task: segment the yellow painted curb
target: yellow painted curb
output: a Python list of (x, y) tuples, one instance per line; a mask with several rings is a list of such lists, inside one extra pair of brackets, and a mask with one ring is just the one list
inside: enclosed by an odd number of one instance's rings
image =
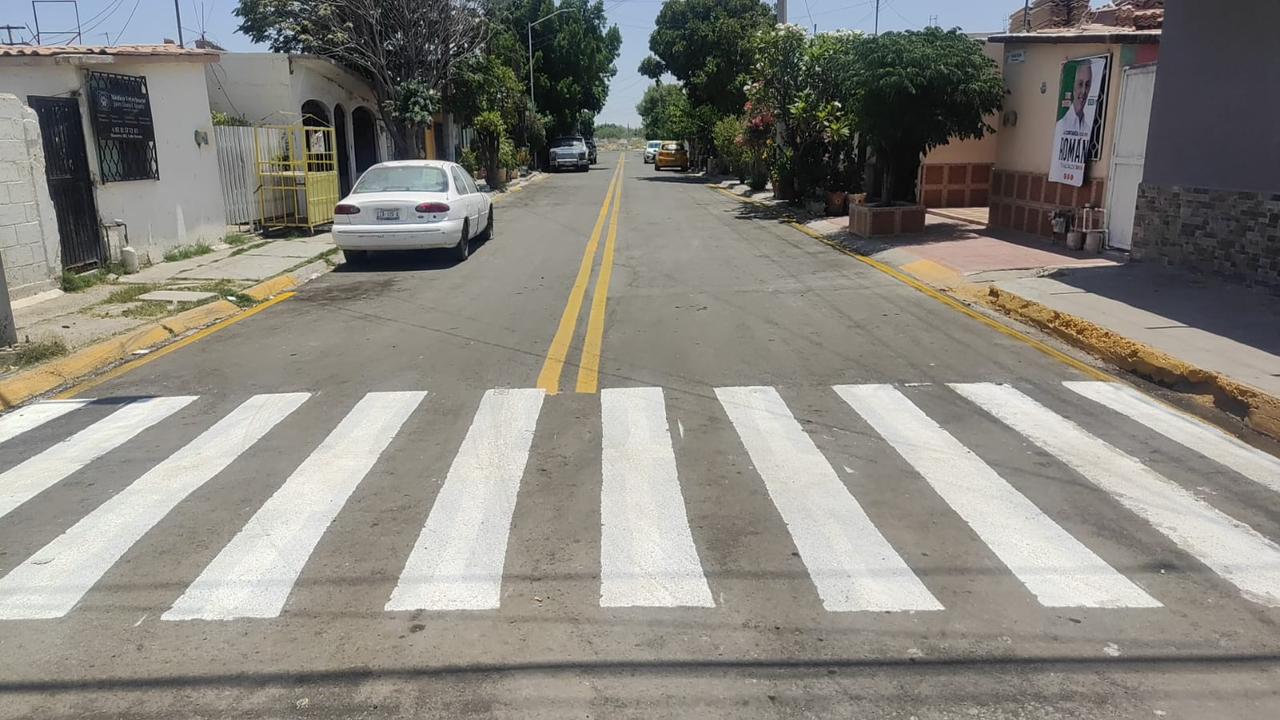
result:
[(1113, 365), (1166, 387), (1212, 397), (1216, 406), (1242, 418), (1254, 429), (1275, 439), (1280, 439), (1280, 399), (1231, 379), (1219, 373), (1192, 365), (1145, 344), (1132, 340), (1082, 318), (1055, 310), (1042, 304), (992, 286), (981, 299), (989, 306), (1009, 316), (1042, 329), (1060, 339)]
[(298, 284), (297, 280), (290, 274), (285, 274), (268, 279), (243, 291), (243, 294), (257, 301), (261, 301), (283, 292), (296, 288)]
[(965, 284), (963, 276), (955, 271), (937, 262), (926, 259), (922, 259), (901, 265), (901, 269), (917, 278), (937, 287), (951, 289)]
[(97, 376), (67, 388), (55, 396), (56, 399), (66, 399), (74, 397), (90, 389), (183, 348), (236, 323), (240, 322), (292, 297), (294, 293), (286, 292), (260, 304), (225, 318), (209, 326), (188, 335), (150, 353), (121, 364), (110, 370)]
[(240, 311), (240, 307), (226, 300), (220, 300), (196, 307), (161, 320), (159, 324), (174, 335), (179, 335), (189, 330), (209, 324), (234, 314)]
[(130, 357), (136, 351), (155, 346), (188, 331), (220, 320), (240, 312), (240, 308), (231, 302), (221, 300), (188, 310), (157, 322), (145, 325), (120, 336), (109, 338), (87, 346), (66, 357), (50, 362), (0, 381), (0, 409), (10, 409), (32, 398), (43, 394)]

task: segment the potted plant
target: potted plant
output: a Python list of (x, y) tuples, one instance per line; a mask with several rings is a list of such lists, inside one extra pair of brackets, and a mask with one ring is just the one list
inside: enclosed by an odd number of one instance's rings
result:
[(836, 189), (827, 189), (825, 192), (825, 214), (832, 216), (837, 216), (842, 215), (847, 212), (847, 191)]
[(771, 177), (774, 198), (790, 202), (795, 199), (793, 156), (790, 148), (776, 147), (774, 151), (774, 160)]

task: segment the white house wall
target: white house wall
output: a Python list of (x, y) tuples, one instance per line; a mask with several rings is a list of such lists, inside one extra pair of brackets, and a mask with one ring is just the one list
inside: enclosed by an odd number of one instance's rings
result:
[[(30, 95), (69, 97), (78, 92), (88, 157), (100, 222), (122, 221), (127, 224), (130, 244), (153, 260), (159, 260), (165, 251), (180, 245), (218, 241), (225, 232), (225, 212), (220, 188), (216, 154), (211, 144), (196, 146), (195, 137), (197, 130), (213, 136), (209, 103), (203, 78), (204, 64), (190, 61), (137, 61), (99, 56), (86, 68), (43, 61), (0, 66), (0, 91), (15, 94), (25, 102)], [(146, 77), (150, 97), (160, 180), (139, 180), (102, 183), (95, 141), (86, 100), (85, 71), (91, 70)]]
[[(292, 124), (302, 121), (302, 104), (308, 101), (316, 101), (323, 105), (332, 124), (335, 105), (342, 105), (346, 118), (346, 137), (340, 139), (353, 169), (355, 165), (352, 113), (356, 108), (365, 107), (378, 119), (377, 103), (366, 81), (340, 66), (320, 57), (274, 53), (251, 53), (230, 52), (221, 54), (219, 62), (208, 66), (205, 72), (211, 108), (242, 118), (254, 124)], [(389, 159), (389, 137), (380, 122), (375, 122), (378, 159)]]
[(221, 54), (218, 62), (205, 66), (205, 77), (210, 107), (214, 110), (243, 118), (253, 124), (291, 124), (300, 120), (300, 103), (294, 103), (289, 72), (288, 56), (274, 53), (228, 53)]

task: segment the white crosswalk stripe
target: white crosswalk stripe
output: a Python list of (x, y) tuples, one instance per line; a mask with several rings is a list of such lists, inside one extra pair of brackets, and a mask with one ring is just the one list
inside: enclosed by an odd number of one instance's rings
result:
[[(89, 477), (100, 457), (133, 454), (150, 468), (19, 564), (0, 579), (0, 621), (62, 618), (81, 606), (96, 609), (92, 593), (127, 554), (150, 552), (145, 542), (176, 509), (240, 459), (271, 451), (271, 430), (307, 404), (307, 392), (253, 395), (163, 459), (132, 450), (137, 436), (197, 400), (194, 396), (136, 399), (0, 474), (0, 518), (76, 472)], [(1099, 539), (1073, 535), (1020, 488), (1034, 479), (1002, 472), (998, 444), (978, 455), (911, 398), (921, 391), (884, 384), (834, 385), (833, 391), (873, 429), (1044, 607), (1159, 608), (1162, 603), (1089, 548)], [(678, 461), (703, 439), (683, 426), (675, 444), (662, 387), (608, 388), (600, 392), (599, 606), (607, 608), (716, 608), (726, 601), (713, 595), (700, 548), (724, 548), (723, 526), (696, 521), (685, 501)], [(714, 394), (741, 444), (719, 450), (748, 456), (786, 530), (776, 541), (793, 545), (824, 608), (838, 612), (942, 611), (943, 605), (880, 531), (773, 387), (721, 387)], [(270, 618), (280, 615), (315, 549), (378, 460), (428, 394), (424, 392), (373, 392), (361, 398), (241, 528), (226, 528), (235, 535), (162, 616), (166, 620)], [(450, 467), (390, 595), (369, 600), (386, 611), (500, 611), (509, 544), (522, 482), (546, 397), (537, 389), (494, 389), (485, 393), (456, 452), (439, 458)], [(1280, 608), (1280, 545), (1016, 388), (993, 383), (959, 383), (948, 386), (1005, 425), (1009, 440), (1020, 434), (1097, 487), (1257, 603)], [(1280, 491), (1280, 461), (1120, 384), (1065, 381), (1066, 396), (1121, 425), (1173, 441), (1171, 452), (1201, 455), (1268, 488)], [(39, 403), (0, 417), (0, 443), (87, 406), (90, 401)], [(868, 483), (894, 482), (867, 472)], [(202, 502), (217, 502), (215, 494), (199, 493)], [(952, 590), (943, 574), (938, 590)]]
[(372, 392), (364, 397), (259, 510), (168, 611), (161, 616), (166, 620), (226, 620), (243, 617), (275, 617), (280, 613), (300, 572), (323, 534), (399, 429), (426, 396), (425, 392)]
[(487, 391), (454, 460), (396, 586), (385, 607), (386, 611), (415, 610), (479, 610), (499, 608), (507, 543), (518, 492), (544, 396), (542, 389), (502, 389)]
[(0, 475), (0, 517), (4, 516), (27, 501), (108, 452), (122, 445), (144, 430), (164, 419), (196, 400), (195, 396), (145, 398), (132, 401), (112, 414)]
[(0, 417), (0, 443), (4, 442), (84, 406), (93, 401), (86, 399), (71, 400), (53, 401), (37, 403), (20, 408)]
[(1049, 607), (1157, 607), (1161, 604), (1113, 569), (1053, 521), (1047, 515), (892, 386), (886, 385), (835, 386), (835, 391), (885, 439), (926, 480), (1040, 601)]
[(679, 483), (662, 388), (626, 388), (601, 390), (602, 446), (601, 534), (601, 605), (608, 607), (666, 607), (685, 606), (714, 607), (714, 602), (695, 548)]
[(988, 383), (955, 384), (951, 387), (1097, 485), (1240, 590), (1244, 596), (1263, 605), (1280, 606), (1280, 547), (1247, 525), (1233, 519), (1125, 453), (1090, 434), (1071, 421), (1060, 416), (1011, 386)]
[(735, 428), (786, 525), (826, 609), (834, 611), (904, 611), (944, 609), (881, 534), (788, 409), (775, 389), (767, 387), (716, 388), (716, 394)]
[(182, 500), (222, 470), (307, 399), (308, 393), (256, 395), (99, 507), (0, 580), (0, 619), (29, 619), (61, 617), (71, 610), (94, 584), (123, 556), (128, 549)]
[(1280, 492), (1280, 458), (1276, 458), (1248, 445), (1218, 429), (1167, 408), (1131, 387), (1117, 383), (1082, 381), (1063, 382), (1065, 387), (1128, 417), (1172, 440), (1240, 473), (1276, 492)]

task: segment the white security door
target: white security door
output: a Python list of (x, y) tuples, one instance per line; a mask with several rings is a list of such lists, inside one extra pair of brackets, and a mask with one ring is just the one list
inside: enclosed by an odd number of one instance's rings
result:
[(1131, 246), (1138, 188), (1143, 176), (1148, 129), (1156, 75), (1156, 65), (1124, 69), (1116, 133), (1109, 175), (1107, 208), (1108, 212), (1108, 245), (1113, 248), (1128, 250)]

